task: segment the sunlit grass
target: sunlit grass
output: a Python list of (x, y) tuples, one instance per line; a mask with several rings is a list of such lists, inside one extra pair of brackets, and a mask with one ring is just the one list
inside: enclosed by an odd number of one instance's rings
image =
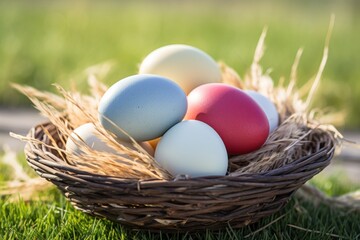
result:
[(336, 13), (336, 22), (330, 45), (329, 59), (315, 105), (321, 108), (328, 107), (338, 110), (346, 110), (349, 114), (345, 123), (347, 127), (358, 127), (360, 116), (356, 103), (360, 101), (360, 68), (356, 67), (360, 64), (360, 44), (360, 32), (356, 30), (360, 19), (355, 3), (348, 1), (321, 1), (321, 4), (305, 1), (301, 4), (290, 1), (262, 1), (255, 3), (211, 1), (204, 4), (191, 1), (171, 2), (142, 1), (138, 2), (112, 1), (103, 4), (93, 1), (89, 1), (48, 3), (44, 1), (29, 2), (0, 3), (0, 104), (7, 105), (29, 104), (27, 99), (9, 88), (9, 82), (28, 84), (41, 89), (53, 89), (51, 84), (55, 82), (69, 88), (72, 82), (84, 87), (85, 71), (89, 66), (110, 60), (114, 62), (114, 68), (104, 79), (107, 85), (137, 72), (137, 66), (149, 52), (163, 45), (174, 43), (185, 43), (201, 48), (216, 59), (224, 61), (243, 75), (249, 67), (257, 41), (264, 26), (268, 26), (267, 47), (262, 63), (265, 70), (271, 68), (271, 75), (277, 82), (280, 77), (288, 77), (298, 47), (304, 47), (304, 53), (299, 68), (299, 86), (309, 80), (316, 72), (320, 63), (324, 41), (331, 13)]
[[(24, 200), (14, 197), (10, 202), (6, 196), (0, 197), (0, 233), (1, 239), (142, 239), (146, 240), (155, 239), (241, 239), (287, 239), (308, 239), (331, 239), (335, 238), (356, 239), (360, 237), (360, 222), (358, 212), (345, 210), (322, 205), (314, 206), (312, 202), (307, 202), (294, 196), (286, 207), (279, 212), (252, 225), (239, 229), (224, 229), (220, 231), (209, 231), (198, 233), (177, 233), (173, 234), (163, 233), (151, 233), (147, 231), (134, 231), (110, 221), (89, 216), (77, 210), (69, 203), (55, 186), (51, 186), (48, 190), (37, 192), (31, 200)], [(339, 178), (337, 172), (332, 175), (316, 176), (311, 182), (328, 194), (333, 195), (343, 194), (356, 189), (358, 186), (344, 177)], [(13, 178), (13, 174), (5, 165), (0, 163), (1, 176), (0, 187)], [(26, 163), (21, 153), (15, 161), (20, 161), (24, 168), (25, 173), (33, 171)]]
[(360, 184), (350, 180), (345, 171), (340, 169), (337, 169), (330, 174), (324, 174), (322, 173), (317, 175), (309, 181), (319, 189), (325, 193), (330, 196), (337, 196), (345, 194), (351, 192), (355, 191), (360, 190)]
[[(21, 201), (15, 202), (7, 202), (6, 198), (0, 200), (0, 213), (2, 217), (0, 224), (0, 235), (5, 239), (189, 239), (189, 235), (194, 239), (241, 239), (245, 236), (250, 236), (250, 239), (298, 239), (299, 234), (304, 239), (332, 239), (331, 234), (348, 239), (356, 239), (360, 233), (360, 221), (356, 212), (348, 212), (322, 205), (316, 207), (311, 203), (293, 198), (284, 209), (270, 217), (266, 218), (255, 224), (241, 229), (225, 229), (221, 231), (189, 234), (184, 233), (180, 234), (152, 233), (145, 231), (132, 231), (108, 220), (100, 219), (89, 216), (73, 208), (56, 189), (52, 189), (47, 193), (47, 197), (28, 202)], [(294, 228), (294, 226), (301, 228), (301, 229)]]

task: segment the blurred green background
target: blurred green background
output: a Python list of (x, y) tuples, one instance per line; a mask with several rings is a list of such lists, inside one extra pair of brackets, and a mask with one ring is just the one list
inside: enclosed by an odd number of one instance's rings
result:
[(358, 106), (360, 102), (360, 1), (355, 0), (329, 1), (281, 1), (162, 1), (0, 1), (0, 107), (30, 106), (30, 102), (24, 97), (10, 87), (9, 83), (13, 82), (27, 84), (43, 90), (54, 90), (52, 83), (58, 83), (68, 88), (73, 83), (85, 89), (88, 67), (110, 61), (113, 66), (108, 74), (100, 79), (109, 85), (122, 78), (137, 72), (138, 65), (149, 52), (161, 46), (174, 43), (184, 43), (200, 48), (217, 60), (222, 60), (243, 76), (251, 63), (255, 47), (264, 26), (268, 26), (265, 55), (261, 63), (264, 69), (272, 69), (270, 76), (276, 81), (282, 77), (288, 78), (298, 48), (303, 47), (304, 51), (299, 67), (299, 87), (315, 75), (321, 60), (323, 48), (331, 14), (336, 16), (335, 26), (331, 40), (329, 58), (315, 102), (314, 106), (348, 113), (343, 128), (356, 129), (360, 127), (360, 110)]

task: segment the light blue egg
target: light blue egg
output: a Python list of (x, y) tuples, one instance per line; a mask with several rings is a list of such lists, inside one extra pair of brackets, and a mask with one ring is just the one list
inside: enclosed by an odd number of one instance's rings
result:
[(99, 119), (104, 128), (109, 131), (114, 133), (117, 137), (123, 140), (129, 140), (128, 136), (122, 132), (122, 130), (138, 141), (147, 141), (161, 136), (171, 127), (182, 120), (187, 110), (187, 100), (186, 95), (182, 89), (174, 82), (166, 78), (160, 76), (147, 74), (140, 74), (127, 77), (119, 81), (113, 85), (106, 91), (99, 104)]

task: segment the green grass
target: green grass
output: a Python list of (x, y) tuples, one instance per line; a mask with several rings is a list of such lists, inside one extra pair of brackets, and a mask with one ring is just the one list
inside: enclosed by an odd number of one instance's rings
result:
[[(107, 75), (99, 75), (108, 85), (137, 71), (137, 66), (149, 52), (163, 45), (174, 43), (183, 43), (199, 47), (218, 60), (224, 61), (243, 75), (250, 65), (256, 44), (264, 26), (268, 25), (268, 35), (266, 41), (266, 52), (262, 62), (264, 69), (272, 68), (271, 76), (277, 81), (281, 77), (288, 77), (297, 49), (304, 46), (304, 53), (299, 68), (299, 87), (315, 74), (320, 63), (324, 41), (331, 13), (336, 13), (336, 22), (331, 41), (329, 58), (315, 103), (320, 108), (328, 107), (347, 111), (348, 115), (345, 128), (359, 128), (360, 112), (357, 105), (360, 100), (360, 44), (360, 31), (357, 30), (360, 22), (360, 8), (357, 0), (331, 1), (304, 1), (300, 3), (282, 0), (278, 1), (258, 1), (254, 3), (231, 1), (208, 1), (204, 3), (165, 1), (107, 2), (101, 4), (94, 1), (61, 2), (39, 1), (0, 1), (0, 105), (7, 106), (31, 105), (27, 99), (8, 87), (11, 82), (26, 84), (45, 90), (53, 89), (51, 84), (55, 82), (67, 87), (74, 83), (84, 90), (88, 66), (111, 61), (114, 66)], [(195, 234), (155, 234), (144, 231), (132, 231), (112, 222), (91, 217), (73, 208), (54, 186), (30, 201), (9, 202), (7, 197), (0, 197), (0, 239), (241, 239), (249, 235), (248, 239), (336, 239), (335, 235), (348, 239), (360, 239), (360, 223), (359, 214), (325, 206), (314, 207), (311, 203), (293, 198), (286, 207), (278, 213), (255, 224), (238, 230), (228, 229), (218, 232), (207, 232)], [(349, 183), (346, 179), (337, 174), (332, 176), (317, 176), (310, 182), (330, 195), (339, 195), (358, 189), (358, 185)], [(9, 167), (0, 163), (0, 187), (13, 178), (13, 173)], [(35, 176), (34, 171), (26, 166), (25, 156), (19, 155), (20, 161), (29, 175)], [(259, 232), (254, 232), (277, 220)]]
[[(0, 200), (0, 211), (2, 218), (0, 225), (0, 236), (4, 239), (150, 239), (191, 239), (235, 239), (243, 239), (245, 236), (250, 235), (249, 239), (335, 239), (328, 234), (337, 235), (346, 239), (358, 239), (360, 236), (360, 222), (358, 213), (352, 212), (348, 213), (344, 212), (324, 206), (315, 207), (309, 203), (293, 198), (284, 209), (270, 217), (266, 218), (255, 224), (241, 229), (225, 229), (221, 231), (212, 232), (208, 231), (193, 234), (185, 233), (179, 234), (151, 233), (147, 231), (132, 231), (120, 225), (106, 220), (94, 218), (74, 209), (63, 197), (59, 195), (57, 191), (53, 190), (49, 192), (50, 197), (46, 200), (42, 200), (27, 202), (20, 201), (16, 203), (7, 202), (4, 199)], [(263, 227), (276, 220), (277, 220), (269, 226), (258, 232), (254, 232)], [(303, 229), (297, 229), (289, 225), (296, 226)]]
[(277, 81), (281, 77), (288, 77), (298, 47), (304, 47), (304, 53), (299, 68), (299, 86), (306, 82), (315, 74), (320, 63), (324, 41), (331, 13), (336, 13), (336, 22), (331, 41), (329, 59), (315, 104), (319, 108), (329, 107), (335, 111), (344, 110), (348, 112), (345, 128), (355, 128), (360, 126), (360, 114), (356, 103), (360, 101), (360, 70), (358, 66), (360, 62), (360, 31), (356, 31), (360, 21), (358, 1), (303, 1), (299, 3), (283, 0), (281, 1), (258, 1), (254, 3), (231, 1), (209, 1), (200, 3), (192, 1), (127, 1), (107, 1), (101, 4), (94, 1), (60, 2), (34, 1), (30, 3), (23, 1), (0, 2), (0, 105), (10, 106), (29, 105), (29, 100), (9, 88), (9, 82), (28, 84), (41, 89), (53, 89), (51, 84), (56, 82), (66, 87), (75, 84), (83, 88), (85, 84), (85, 70), (92, 65), (109, 61), (113, 62), (113, 67), (109, 74), (102, 78), (108, 85), (137, 71), (137, 66), (149, 52), (163, 45), (174, 43), (183, 43), (192, 45), (204, 50), (217, 60), (223, 60), (243, 75), (249, 67), (257, 41), (264, 26), (268, 25), (267, 48), (262, 63), (264, 70), (272, 68), (271, 76)]
[[(20, 199), (16, 202), (8, 201), (8, 197), (0, 197), (0, 239), (142, 239), (146, 240), (159, 239), (242, 239), (248, 235), (247, 239), (332, 239), (340, 237), (344, 239), (360, 239), (360, 220), (358, 212), (341, 210), (323, 205), (315, 206), (309, 202), (293, 197), (286, 207), (279, 212), (256, 223), (241, 229), (225, 229), (213, 232), (209, 231), (198, 233), (177, 233), (173, 234), (163, 233), (151, 233), (147, 231), (134, 231), (108, 220), (95, 218), (85, 214), (75, 209), (53, 185), (50, 189), (38, 193), (31, 201), (24, 201)], [(329, 195), (339, 195), (358, 189), (359, 185), (349, 182), (346, 177), (338, 178), (339, 174), (331, 176), (319, 175), (310, 181)], [(13, 177), (11, 171), (1, 171), (0, 187)], [(26, 162), (23, 155), (19, 155), (19, 162), (24, 166), (24, 170), (34, 176), (31, 168), (25, 165)], [(5, 165), (0, 160), (0, 169), (4, 169)]]
[(316, 186), (317, 188), (331, 196), (339, 196), (347, 193), (356, 191), (360, 190), (360, 183), (355, 184), (354, 182), (350, 181), (345, 171), (340, 169), (336, 169), (335, 171), (330, 174), (324, 174), (324, 172), (320, 173), (310, 180), (310, 183)]

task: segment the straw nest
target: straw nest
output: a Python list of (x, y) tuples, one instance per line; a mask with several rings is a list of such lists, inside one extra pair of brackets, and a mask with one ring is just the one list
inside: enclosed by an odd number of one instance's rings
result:
[[(146, 228), (151, 230), (188, 231), (203, 229), (219, 229), (227, 226), (240, 227), (254, 222), (279, 210), (299, 187), (329, 164), (336, 147), (341, 141), (341, 136), (332, 125), (321, 123), (321, 113), (317, 110), (310, 110), (310, 105), (324, 68), (327, 57), (327, 42), (319, 70), (305, 96), (296, 88), (296, 71), (302, 51), (298, 51), (291, 73), (290, 80), (287, 87), (274, 85), (270, 77), (263, 74), (259, 62), (263, 54), (265, 30), (260, 38), (250, 70), (242, 78), (231, 68), (221, 63), (223, 82), (233, 85), (239, 88), (258, 91), (270, 98), (275, 104), (280, 116), (280, 126), (270, 136), (262, 148), (248, 154), (231, 157), (229, 161), (229, 171), (225, 177), (212, 177), (190, 178), (186, 176), (172, 176), (158, 165), (152, 157), (134, 141), (135, 150), (120, 144), (113, 135), (106, 132), (98, 122), (97, 106), (101, 97), (107, 88), (93, 76), (89, 77), (90, 94), (86, 95), (74, 90), (70, 92), (55, 84), (59, 95), (39, 91), (31, 87), (14, 85), (18, 90), (27, 95), (41, 113), (48, 118), (50, 122), (34, 127), (27, 136), (16, 136), (28, 142), (25, 151), (28, 162), (40, 176), (54, 183), (77, 208), (87, 213), (105, 218), (137, 228)], [(98, 136), (122, 156), (93, 150), (81, 142), (77, 141), (84, 154), (80, 155), (69, 155), (64, 148), (67, 139), (74, 128), (90, 121), (96, 126)]]

